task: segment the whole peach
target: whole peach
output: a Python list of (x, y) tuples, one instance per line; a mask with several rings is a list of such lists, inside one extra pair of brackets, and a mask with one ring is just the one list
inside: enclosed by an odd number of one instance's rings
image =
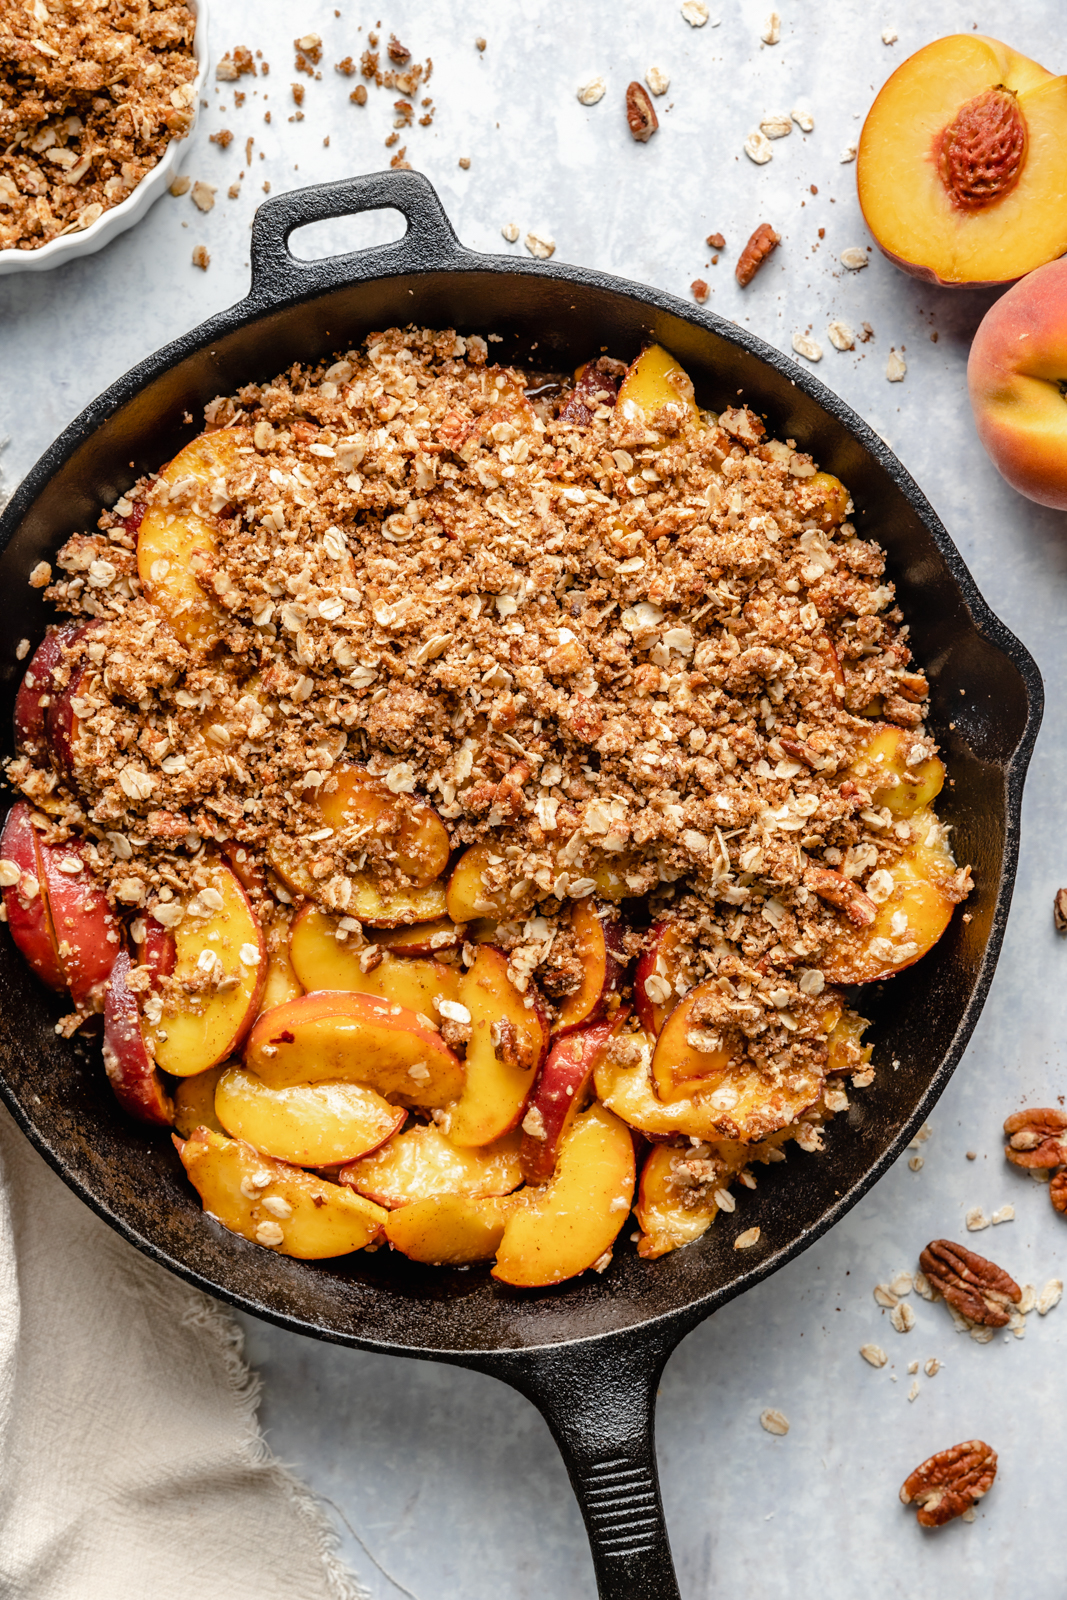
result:
[(1067, 510), (1067, 259), (1066, 255), (1035, 270), (1003, 295), (987, 312), (974, 338), (968, 364), (968, 386), (979, 438), (1000, 474), (1019, 492), (1042, 505)]

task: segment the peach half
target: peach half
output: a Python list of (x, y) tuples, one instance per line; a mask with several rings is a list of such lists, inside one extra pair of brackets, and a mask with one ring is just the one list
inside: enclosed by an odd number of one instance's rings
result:
[(1035, 502), (1061, 510), (1067, 509), (1067, 258), (1044, 265), (997, 301), (984, 316), (973, 341), (968, 366), (968, 382), (978, 436), (996, 468), (1013, 488)]
[(976, 34), (956, 34), (934, 41), (901, 64), (880, 91), (864, 123), (857, 158), (857, 187), (864, 218), (881, 250), (907, 273), (943, 286), (993, 285), (1017, 280), (1067, 250), (1067, 78), (1058, 77), (996, 40)]

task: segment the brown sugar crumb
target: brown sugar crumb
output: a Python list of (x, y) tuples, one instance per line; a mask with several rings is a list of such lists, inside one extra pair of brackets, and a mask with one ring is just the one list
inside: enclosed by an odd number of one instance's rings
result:
[(357, 70), (356, 65), (351, 55), (348, 55), (339, 62), (335, 64), (335, 70), (345, 76), (353, 76)]
[(714, 232), (707, 237), (706, 243), (713, 251), (722, 252), (725, 248), (726, 242), (724, 236), (719, 232)]
[(469, 170), (471, 165), (471, 161), (469, 157), (460, 157), (458, 160), (458, 166), (464, 170)]
[(240, 196), (240, 182), (236, 181), (230, 185), (227, 191), (228, 198), (235, 200)]
[(387, 136), (384, 142), (386, 148), (390, 148), (396, 145), (399, 141), (399, 133), (394, 132)]
[(317, 33), (308, 33), (294, 40), (295, 60), (296, 69), (312, 77), (315, 77), (315, 70), (322, 57), (322, 39)]
[(412, 164), (406, 160), (406, 146), (401, 146), (399, 150), (393, 155), (390, 161), (390, 167), (403, 170), (410, 170)]
[(363, 106), (367, 105), (368, 93), (366, 88), (363, 84), (359, 84), (351, 93), (349, 97), (350, 101), (358, 105)]
[(389, 59), (397, 65), (404, 66), (411, 60), (411, 51), (397, 39), (396, 35), (390, 35), (387, 51)]
[(211, 258), (206, 247), (202, 244), (195, 246), (192, 252), (192, 264), (200, 269), (205, 270), (209, 267)]
[(137, 9), (136, 21), (117, 16), (118, 7), (65, 7), (36, 0), (34, 4), (2, 7), (0, 48), (0, 249), (35, 250), (59, 237), (85, 230), (108, 210), (125, 200), (145, 175), (157, 166), (171, 140), (185, 138), (193, 121), (197, 65), (192, 49), (195, 17), (181, 0), (164, 10)]
[(230, 82), (238, 80), (243, 75), (256, 75), (255, 61), (250, 50), (242, 46), (236, 46), (232, 52), (227, 52), (218, 63), (216, 69), (216, 80)]
[(291, 86), (293, 99), (297, 106), (302, 106), (304, 102), (306, 90), (304, 85), (294, 82)]
[(233, 141), (234, 136), (231, 130), (223, 129), (209, 136), (209, 142), (215, 143), (223, 149), (227, 148)]

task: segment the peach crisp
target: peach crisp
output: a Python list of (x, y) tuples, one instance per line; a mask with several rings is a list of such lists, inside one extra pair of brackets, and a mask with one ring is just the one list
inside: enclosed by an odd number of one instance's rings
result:
[(20, 690), (9, 779), (21, 793), (0, 840), (0, 872), (10, 933), (42, 979), (74, 1001), (59, 1030), (70, 1033), (102, 1010), (107, 1077), (127, 1113), (167, 1127), (206, 1210), (239, 1235), (283, 1254), (319, 1258), (387, 1244), (422, 1263), (490, 1261), (501, 1284), (537, 1289), (606, 1266), (636, 1199), (638, 1250), (651, 1258), (694, 1241), (756, 1183), (752, 1166), (821, 1147), (821, 1126), (874, 1077), (852, 986), (890, 977), (928, 952), (971, 887), (932, 808), (945, 772), (923, 720), (927, 691), (878, 548), (856, 534), (847, 488), (743, 406), (708, 412), (670, 352), (651, 345), (630, 366), (599, 356), (567, 379), (492, 363), (482, 337), (393, 327), (329, 364), (292, 370), (207, 406), (205, 431), (62, 549), (48, 598), (73, 618), (45, 635)]

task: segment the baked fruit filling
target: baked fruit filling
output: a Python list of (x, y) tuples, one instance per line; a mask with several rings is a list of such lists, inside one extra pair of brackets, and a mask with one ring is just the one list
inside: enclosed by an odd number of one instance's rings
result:
[(393, 327), (328, 366), (300, 367), (206, 407), (206, 431), (63, 547), (47, 597), (71, 619), (51, 629), (30, 662), (16, 705), (15, 804), (0, 839), (0, 877), (10, 933), (40, 978), (73, 1001), (58, 1029), (69, 1034), (101, 1014), (108, 1081), (129, 1114), (168, 1128), (205, 1208), (233, 1231), (285, 1255), (327, 1257), (386, 1244), (428, 1264), (490, 1261), (501, 1283), (538, 1288), (605, 1266), (636, 1201), (638, 1251), (653, 1258), (698, 1238), (790, 1141), (817, 1151), (823, 1124), (874, 1078), (854, 986), (890, 977), (928, 952), (971, 887), (933, 808), (945, 771), (923, 720), (927, 690), (878, 547), (857, 535), (847, 488), (742, 406), (710, 413), (671, 354), (653, 344), (630, 365), (597, 356), (570, 378), (493, 364), (486, 339)]

